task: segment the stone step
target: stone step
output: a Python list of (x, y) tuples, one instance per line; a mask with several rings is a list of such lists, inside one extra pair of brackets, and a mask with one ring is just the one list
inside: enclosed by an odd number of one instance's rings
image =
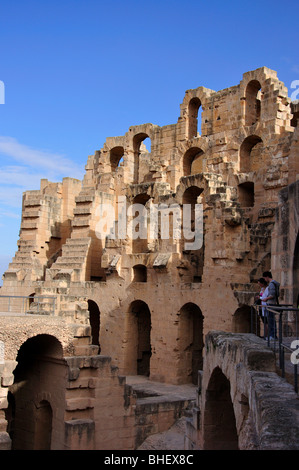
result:
[(78, 345), (74, 347), (74, 354), (77, 356), (91, 356), (98, 355), (99, 350), (99, 346), (97, 345)]
[(95, 400), (94, 398), (86, 397), (78, 397), (74, 398), (67, 398), (66, 401), (66, 411), (70, 411), (85, 410), (89, 408), (94, 408), (95, 404)]
[(75, 263), (69, 262), (62, 260), (61, 261), (57, 262), (59, 261), (56, 262), (54, 268), (59, 269), (60, 269), (63, 267), (65, 267), (67, 269), (81, 269), (83, 263)]

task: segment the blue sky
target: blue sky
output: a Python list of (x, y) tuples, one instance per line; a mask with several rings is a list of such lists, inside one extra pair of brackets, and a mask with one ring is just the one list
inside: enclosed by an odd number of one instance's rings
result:
[(5, 85), (5, 103), (0, 106), (0, 277), (17, 249), (23, 190), (39, 189), (41, 177), (57, 182), (66, 176), (82, 178), (87, 157), (103, 146), (106, 137), (122, 135), (133, 125), (151, 122), (161, 126), (177, 122), (185, 90), (204, 86), (216, 91), (238, 84), (242, 79), (243, 73), (264, 66), (275, 70), (292, 94), (291, 83), (299, 78), (298, 33), (299, 1), (262, 1), (151, 0), (144, 2), (133, 0), (0, 0), (0, 79)]

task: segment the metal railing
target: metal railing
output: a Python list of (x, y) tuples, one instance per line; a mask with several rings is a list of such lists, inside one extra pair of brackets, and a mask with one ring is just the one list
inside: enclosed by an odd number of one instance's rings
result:
[(55, 311), (56, 298), (52, 296), (38, 296), (34, 295), (30, 296), (18, 296), (0, 295), (0, 313), (13, 313), (27, 315), (31, 314), (54, 315)]
[(281, 375), (284, 379), (287, 374), (292, 376), (292, 380), (296, 393), (298, 393), (298, 375), (299, 353), (299, 308), (295, 308), (290, 305), (282, 304), (284, 305), (266, 305), (268, 306), (254, 305), (251, 306), (251, 332), (259, 336), (264, 338), (268, 346), (272, 348), (278, 355), (279, 365), (281, 371)]

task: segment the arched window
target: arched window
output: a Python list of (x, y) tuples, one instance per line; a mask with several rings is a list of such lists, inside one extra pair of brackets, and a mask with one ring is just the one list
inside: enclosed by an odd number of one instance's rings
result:
[(195, 97), (190, 100), (188, 108), (188, 138), (191, 139), (197, 136), (198, 132), (200, 135), (201, 131), (201, 114), (200, 112), (201, 102), (199, 98)]
[(245, 96), (246, 100), (245, 102), (246, 104), (245, 125), (250, 126), (254, 124), (259, 121), (261, 112), (261, 87), (260, 83), (256, 80), (251, 80), (248, 84), (246, 88)]
[(116, 169), (119, 165), (123, 159), (124, 153), (124, 148), (120, 146), (119, 146), (112, 148), (110, 151), (110, 160), (111, 170), (112, 172), (116, 170)]
[[(151, 147), (151, 142), (149, 136), (145, 133), (140, 133), (136, 135), (135, 135), (133, 139), (134, 162), (133, 183), (133, 184), (137, 184), (140, 182), (139, 179), (139, 159), (140, 155), (143, 150), (148, 151)], [(146, 139), (146, 147), (143, 143)]]
[(258, 171), (263, 165), (262, 155), (261, 152), (263, 144), (262, 145), (262, 140), (259, 136), (253, 135), (247, 137), (243, 142), (240, 148), (240, 172), (247, 173), (251, 171)]
[(184, 176), (187, 176), (195, 174), (199, 174), (203, 172), (203, 160), (202, 155), (203, 157), (204, 153), (201, 149), (196, 147), (191, 147), (185, 154), (183, 158), (183, 172)]

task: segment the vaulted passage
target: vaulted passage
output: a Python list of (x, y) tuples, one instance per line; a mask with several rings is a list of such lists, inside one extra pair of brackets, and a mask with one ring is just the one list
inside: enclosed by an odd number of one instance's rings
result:
[[(14, 383), (10, 388), (8, 395), (9, 406), (7, 412), (8, 428), (12, 443), (12, 448), (16, 450), (52, 450), (53, 438), (52, 434), (53, 424), (53, 410), (59, 408), (65, 399), (63, 390), (65, 378), (65, 368), (62, 358), (62, 348), (57, 339), (49, 335), (38, 335), (27, 340), (20, 348), (17, 358), (18, 364), (14, 372)], [(63, 433), (63, 408), (60, 413), (61, 415), (59, 420), (59, 412), (56, 412), (56, 419), (62, 423), (59, 437), (59, 426), (57, 427), (56, 438), (61, 441)]]
[(204, 450), (238, 450), (238, 437), (236, 427), (236, 423), (233, 406), (230, 394), (230, 383), (218, 366), (212, 373), (206, 392), (206, 402), (204, 420)]
[(261, 108), (261, 85), (258, 80), (253, 80), (248, 83), (246, 90), (246, 110), (245, 125), (249, 126), (253, 125), (260, 120)]
[(127, 374), (149, 376), (150, 374), (151, 340), (151, 315), (147, 304), (140, 300), (136, 300), (130, 305), (127, 318), (126, 362), (128, 365)]
[(203, 346), (203, 316), (199, 307), (192, 303), (187, 303), (180, 309), (179, 316), (179, 333), (178, 346), (180, 357), (180, 379), (181, 383), (190, 383), (197, 384), (198, 380), (198, 371), (203, 369), (203, 358), (202, 354)]

